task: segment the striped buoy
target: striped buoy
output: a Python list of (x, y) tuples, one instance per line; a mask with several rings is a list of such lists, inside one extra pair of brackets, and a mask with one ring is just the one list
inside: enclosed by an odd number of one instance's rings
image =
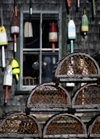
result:
[(11, 34), (15, 35), (14, 36), (14, 52), (16, 52), (16, 36), (19, 32), (19, 26), (18, 17), (14, 15), (16, 14), (14, 13), (12, 18), (11, 25)]
[(14, 34), (18, 34), (19, 32), (19, 25), (18, 18), (17, 15), (16, 17), (14, 13), (12, 18), (11, 25), (11, 33)]
[[(53, 43), (58, 41), (56, 40), (58, 40), (57, 37), (57, 30), (56, 26), (54, 22), (52, 22), (50, 26), (49, 33), (49, 42), (53, 42), (52, 44), (52, 48), (55, 49), (55, 44)], [(56, 52), (54, 50), (51, 52)]]
[(24, 37), (33, 37), (33, 33), (32, 26), (31, 22), (25, 22), (24, 27)]
[(52, 22), (50, 27), (49, 34), (49, 41), (52, 42), (57, 42), (57, 30), (56, 26), (54, 22)]
[(8, 44), (7, 37), (6, 30), (4, 26), (0, 27), (0, 45), (7, 45)]
[(2, 47), (2, 66), (4, 69), (5, 65), (5, 54), (4, 45), (7, 45), (8, 43), (7, 35), (6, 30), (4, 26), (1, 26), (0, 29), (0, 44)]
[(68, 39), (72, 40), (71, 41), (71, 52), (72, 54), (74, 50), (73, 45), (73, 39), (76, 39), (76, 29), (74, 21), (71, 19), (68, 23)]

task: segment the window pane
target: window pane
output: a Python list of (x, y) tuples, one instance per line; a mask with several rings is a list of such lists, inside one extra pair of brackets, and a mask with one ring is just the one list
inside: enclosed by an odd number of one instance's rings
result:
[(39, 84), (39, 55), (35, 54), (24, 54), (23, 57), (23, 85), (35, 85)]
[(55, 43), (55, 48), (58, 48), (58, 40), (56, 41), (51, 41), (50, 43), (50, 39), (49, 36), (51, 23), (54, 22), (56, 27), (57, 33), (57, 40), (58, 38), (58, 15), (56, 14), (43, 14), (42, 25), (42, 48), (52, 48), (52, 43)]
[(48, 55), (46, 54), (42, 56), (42, 83), (49, 82), (53, 81), (52, 80), (53, 74), (53, 69), (58, 60), (58, 56), (56, 55), (49, 55), (51, 54)]
[[(23, 48), (39, 48), (39, 44), (40, 40), (39, 37), (40, 39), (40, 22), (39, 15), (37, 14), (35, 14), (31, 16), (29, 20), (29, 18), (28, 15), (24, 17), (24, 22), (23, 20), (24, 24), (23, 28), (24, 32), (23, 34), (24, 36), (23, 43), (23, 45), (24, 43)], [(33, 36), (29, 36), (32, 34), (33, 34)]]

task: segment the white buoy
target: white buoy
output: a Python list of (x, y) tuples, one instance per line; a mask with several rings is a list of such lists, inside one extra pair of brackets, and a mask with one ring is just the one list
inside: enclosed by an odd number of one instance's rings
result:
[(12, 86), (12, 69), (11, 65), (8, 65), (5, 71), (4, 78), (3, 85), (6, 86), (6, 90), (5, 99), (5, 103), (7, 103), (8, 93), (8, 86)]

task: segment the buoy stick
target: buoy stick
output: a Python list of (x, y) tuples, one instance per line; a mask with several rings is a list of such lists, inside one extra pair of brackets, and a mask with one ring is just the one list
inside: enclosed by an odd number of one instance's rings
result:
[(14, 3), (15, 7), (14, 5), (15, 9), (15, 16), (17, 16), (17, 4), (16, 0), (14, 0)]
[(14, 52), (16, 52), (16, 34), (14, 34)]
[(78, 0), (78, 4), (77, 5), (79, 9), (80, 6), (80, 0)]
[(67, 0), (68, 7), (72, 6), (70, 4), (70, 2), (71, 1)]
[(73, 40), (71, 40), (71, 53), (73, 53)]
[[(55, 43), (52, 43), (52, 49), (55, 49)], [(51, 51), (54, 52), (55, 52), (55, 50)]]
[(5, 65), (5, 53), (4, 46), (2, 46), (2, 66), (4, 69)]
[(5, 99), (5, 103), (7, 103), (8, 93), (8, 86), (6, 86), (6, 90)]
[(19, 81), (19, 78), (17, 73), (16, 76), (17, 81)]
[(92, 0), (93, 10), (94, 17), (96, 15), (95, 4), (95, 0)]
[(30, 0), (30, 15), (32, 15), (32, 1)]

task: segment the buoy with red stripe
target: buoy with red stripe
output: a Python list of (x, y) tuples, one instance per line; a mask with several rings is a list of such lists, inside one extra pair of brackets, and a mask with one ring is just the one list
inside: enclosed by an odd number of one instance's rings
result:
[(30, 4), (29, 13), (29, 21), (25, 22), (24, 27), (24, 37), (26, 38), (33, 37), (33, 31), (32, 24), (30, 18), (31, 20), (32, 10), (32, 1), (30, 0)]
[[(56, 26), (54, 22), (51, 22), (50, 28), (49, 31), (49, 42), (52, 42), (52, 48), (55, 49), (55, 43), (53, 42), (57, 42), (58, 38), (57, 40), (57, 30)], [(55, 52), (55, 50), (52, 51)]]
[(33, 37), (32, 25), (31, 22), (25, 22), (24, 27), (24, 36), (25, 38), (32, 37)]
[(14, 15), (16, 14), (14, 13), (12, 18), (11, 27), (11, 34), (15, 35), (14, 36), (14, 52), (16, 52), (17, 51), (16, 46), (16, 37), (18, 33), (19, 35), (19, 26), (18, 17)]

